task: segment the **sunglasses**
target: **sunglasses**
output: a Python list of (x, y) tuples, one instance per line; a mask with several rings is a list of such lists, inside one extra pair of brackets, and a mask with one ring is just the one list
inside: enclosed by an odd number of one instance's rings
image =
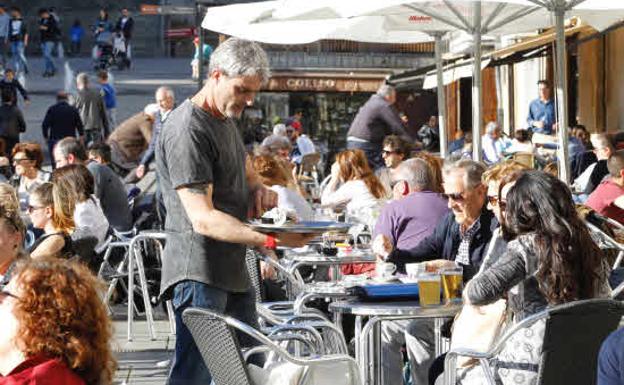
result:
[(457, 201), (458, 202), (462, 202), (466, 199), (464, 194), (463, 192), (461, 193), (456, 193), (446, 194), (442, 194), (442, 196), (449, 200)]
[(393, 154), (401, 154), (397, 151), (394, 151), (382, 150), (382, 156), (387, 156)]
[(405, 182), (404, 180), (400, 179), (396, 180), (394, 180), (390, 182), (390, 185), (391, 189), (394, 189), (395, 186), (400, 183)]
[(494, 206), (498, 206), (501, 210), (504, 210), (506, 207), (506, 200), (499, 200), (497, 196), (488, 196), (487, 199), (490, 205)]

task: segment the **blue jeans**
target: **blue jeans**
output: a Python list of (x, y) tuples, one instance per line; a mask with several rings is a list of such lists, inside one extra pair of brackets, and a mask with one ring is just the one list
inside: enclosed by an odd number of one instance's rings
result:
[(22, 71), (27, 71), (27, 63), (25, 55), (25, 49), (23, 41), (15, 41), (11, 43), (11, 53), (13, 58), (14, 64), (14, 69), (16, 74)]
[[(196, 345), (190, 332), (182, 321), (182, 314), (185, 309), (191, 307), (196, 307), (208, 309), (233, 317), (257, 329), (257, 316), (255, 308), (255, 294), (251, 287), (246, 293), (231, 293), (199, 282), (187, 280), (179, 283), (174, 287), (173, 296), (173, 303), (176, 325), (176, 342), (173, 360), (167, 384), (172, 385), (211, 384), (211, 376)], [(240, 346), (250, 346), (255, 345), (254, 340), (245, 335), (238, 334)]]
[(368, 142), (363, 142), (348, 140), (347, 143), (347, 149), (359, 149), (363, 151), (368, 161), (370, 168), (374, 171), (385, 166), (385, 164), (382, 158), (382, 146), (378, 145)]
[(43, 54), (45, 65), (45, 70), (44, 68), (45, 73), (52, 73), (56, 71), (53, 60), (52, 53), (56, 42), (50, 41), (45, 42), (41, 43), (41, 47)]

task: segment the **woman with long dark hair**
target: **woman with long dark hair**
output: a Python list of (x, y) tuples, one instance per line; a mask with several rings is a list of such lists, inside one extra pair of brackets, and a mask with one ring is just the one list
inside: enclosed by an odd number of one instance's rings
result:
[[(471, 280), (466, 286), (464, 296), (466, 302), (478, 306), (490, 304), (506, 296), (515, 322), (534, 314), (550, 306), (585, 299), (609, 296), (610, 290), (607, 279), (609, 270), (602, 252), (593, 241), (586, 226), (578, 216), (567, 185), (552, 175), (537, 171), (529, 171), (520, 176), (506, 197), (506, 224), (511, 240), (504, 254), (492, 265)], [(545, 323), (539, 322), (531, 326), (531, 333), (523, 333), (522, 342), (523, 349), (514, 348), (512, 340), (499, 356), (497, 373), (504, 385), (515, 384), (513, 377), (521, 374), (527, 380), (538, 375), (530, 368), (538, 365)], [(458, 384), (484, 384), (482, 368), (476, 367), (459, 372)], [(513, 365), (521, 362), (525, 365)]]

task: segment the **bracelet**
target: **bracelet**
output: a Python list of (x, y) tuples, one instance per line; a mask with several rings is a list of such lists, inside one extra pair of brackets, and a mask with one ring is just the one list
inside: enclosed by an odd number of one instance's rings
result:
[(263, 246), (268, 249), (273, 250), (275, 250), (277, 247), (277, 242), (275, 237), (271, 235), (267, 235)]

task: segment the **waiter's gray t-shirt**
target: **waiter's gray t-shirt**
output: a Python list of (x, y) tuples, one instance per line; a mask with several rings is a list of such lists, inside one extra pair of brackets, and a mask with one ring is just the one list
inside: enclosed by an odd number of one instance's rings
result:
[(195, 185), (213, 185), (213, 203), (215, 208), (242, 221), (246, 219), (248, 203), (248, 190), (245, 172), (245, 151), (242, 139), (233, 121), (229, 119), (218, 119), (187, 100), (172, 112), (164, 124), (157, 146), (156, 161), (164, 201), (167, 211), (165, 226), (168, 236), (163, 258), (161, 293), (168, 298), (174, 285), (183, 280), (198, 281), (231, 292), (245, 292), (250, 285), (245, 264), (245, 245), (220, 242), (195, 232), (175, 189)]

